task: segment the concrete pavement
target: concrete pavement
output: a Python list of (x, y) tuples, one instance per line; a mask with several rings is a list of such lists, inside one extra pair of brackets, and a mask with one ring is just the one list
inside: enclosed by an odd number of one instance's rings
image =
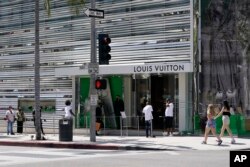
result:
[(35, 134), (26, 134), (8, 135), (0, 132), (0, 145), (15, 146), (38, 147), (64, 148), (81, 149), (94, 149), (117, 150), (178, 150), (233, 150), (250, 149), (250, 138), (236, 138), (236, 144), (230, 144), (231, 138), (227, 137), (222, 138), (223, 142), (221, 146), (218, 146), (215, 137), (209, 137), (206, 145), (202, 144), (203, 136), (157, 136), (153, 138), (147, 138), (143, 136), (96, 136), (96, 142), (90, 142), (90, 137), (86, 135), (73, 135), (73, 141), (59, 141), (59, 136), (56, 134), (49, 134), (45, 136), (47, 140), (42, 140), (38, 141), (31, 138)]

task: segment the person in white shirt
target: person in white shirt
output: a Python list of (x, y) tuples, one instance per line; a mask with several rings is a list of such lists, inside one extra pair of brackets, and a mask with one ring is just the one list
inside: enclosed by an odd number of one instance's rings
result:
[(166, 104), (165, 115), (166, 129), (168, 137), (170, 134), (172, 137), (173, 133), (173, 114), (174, 106), (170, 99), (167, 99)]
[(12, 106), (9, 106), (9, 110), (6, 111), (6, 115), (7, 125), (7, 135), (12, 134), (10, 135), (14, 135), (13, 129), (13, 125), (15, 121), (15, 112), (13, 110)]
[(153, 116), (152, 114), (153, 110), (152, 105), (151, 107), (149, 100), (147, 103), (146, 101), (146, 106), (144, 107), (142, 112), (145, 114), (145, 123), (146, 137), (148, 137), (152, 135), (152, 127), (151, 129), (152, 125), (151, 127)]
[(65, 114), (64, 118), (67, 119), (72, 119), (74, 115), (75, 117), (75, 114), (73, 113), (70, 100), (66, 100), (65, 105), (66, 105), (64, 109), (65, 113)]

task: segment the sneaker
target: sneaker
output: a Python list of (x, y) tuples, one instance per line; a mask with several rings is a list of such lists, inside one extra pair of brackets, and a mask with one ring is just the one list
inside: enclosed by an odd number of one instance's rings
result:
[(223, 140), (219, 140), (218, 143), (218, 145), (221, 145), (222, 141)]
[(231, 144), (235, 144), (236, 143), (235, 139), (232, 139), (231, 142)]
[(201, 145), (202, 144), (207, 144), (207, 142), (206, 141), (202, 141)]
[(166, 132), (163, 132), (163, 136), (168, 136), (170, 135)]

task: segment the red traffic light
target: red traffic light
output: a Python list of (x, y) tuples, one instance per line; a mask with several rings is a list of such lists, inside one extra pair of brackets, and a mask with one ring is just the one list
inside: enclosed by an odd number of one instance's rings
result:
[(107, 85), (107, 81), (104, 79), (96, 79), (95, 84), (95, 88), (98, 89), (106, 89)]
[(111, 43), (111, 39), (108, 37), (104, 37), (103, 40), (103, 44), (107, 45)]

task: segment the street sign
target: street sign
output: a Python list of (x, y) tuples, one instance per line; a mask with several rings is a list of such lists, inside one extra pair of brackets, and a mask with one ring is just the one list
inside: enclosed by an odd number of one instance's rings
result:
[(91, 95), (90, 98), (90, 105), (92, 106), (96, 106), (97, 104), (98, 99), (98, 95)]
[(98, 74), (99, 72), (99, 64), (95, 63), (89, 63), (88, 66), (88, 73), (91, 74)]
[(103, 18), (104, 18), (104, 10), (100, 10), (96, 9), (87, 8), (85, 12), (84, 11), (85, 15), (87, 15), (88, 17)]

